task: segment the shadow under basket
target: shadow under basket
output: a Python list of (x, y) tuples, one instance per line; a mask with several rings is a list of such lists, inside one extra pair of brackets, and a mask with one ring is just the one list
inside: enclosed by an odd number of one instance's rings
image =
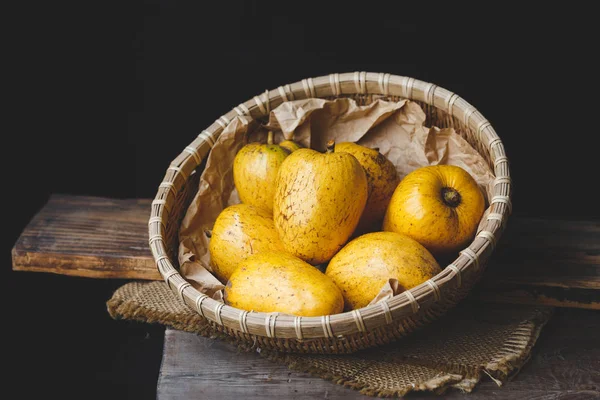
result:
[[(221, 117), (199, 135), (170, 165), (153, 202), (149, 226), (150, 246), (158, 268), (168, 286), (192, 309), (206, 319), (216, 333), (228, 335), (241, 344), (290, 352), (317, 353), (349, 353), (397, 340), (436, 319), (463, 299), (481, 275), (497, 241), (504, 229), (511, 207), (511, 185), (508, 162), (503, 145), (490, 123), (472, 106), (457, 95), (433, 84), (406, 77), (380, 73), (355, 72), (310, 78), (266, 92), (236, 107)], [(376, 99), (395, 101), (405, 98), (419, 103), (427, 116), (426, 126), (451, 127), (471, 144), (489, 164), (496, 176), (488, 211), (477, 235), (467, 248), (460, 251), (459, 256), (432, 279), (386, 301), (348, 312), (323, 317), (300, 317), (244, 311), (214, 300), (195, 289), (179, 274), (177, 258), (179, 226), (187, 208), (198, 188), (199, 175), (197, 171), (222, 131), (234, 117), (244, 115), (263, 120), (269, 112), (283, 102), (313, 97), (332, 99), (339, 97), (352, 97), (360, 104), (367, 104)]]

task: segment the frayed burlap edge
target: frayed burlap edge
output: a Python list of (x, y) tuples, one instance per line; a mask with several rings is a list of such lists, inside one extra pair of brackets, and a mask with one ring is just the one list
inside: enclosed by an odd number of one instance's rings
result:
[(130, 320), (145, 323), (154, 324), (158, 324), (178, 330), (198, 334), (205, 337), (218, 338), (235, 344), (235, 340), (229, 336), (215, 331), (206, 320), (194, 313), (188, 312), (174, 313), (170, 311), (162, 311), (145, 308), (140, 304), (114, 295), (107, 303), (107, 309), (110, 316), (116, 320)]
[(447, 372), (463, 376), (462, 380), (451, 385), (453, 387), (467, 393), (471, 392), (484, 375), (488, 377), (499, 386), (513, 378), (527, 362), (531, 355), (531, 351), (537, 340), (543, 328), (549, 320), (553, 313), (553, 308), (541, 308), (535, 316), (529, 320), (522, 322), (518, 328), (506, 339), (503, 346), (489, 362), (483, 364), (470, 366), (470, 365), (447, 363), (448, 362), (433, 363), (413, 358), (409, 359), (405, 358), (399, 359), (402, 361), (424, 366), (435, 369), (440, 369)]
[(531, 351), (539, 336), (542, 329), (549, 320), (553, 312), (552, 308), (544, 308), (532, 320), (521, 323), (520, 327), (507, 338), (503, 346), (490, 362), (472, 367), (458, 364), (440, 363), (430, 363), (412, 358), (399, 358), (395, 360), (408, 365), (418, 365), (440, 371), (440, 375), (413, 385), (396, 390), (377, 389), (370, 387), (365, 383), (358, 382), (351, 377), (346, 377), (332, 374), (315, 367), (308, 362), (298, 360), (298, 356), (268, 351), (260, 351), (261, 355), (293, 370), (307, 373), (359, 391), (363, 394), (376, 397), (401, 397), (411, 392), (426, 391), (442, 394), (450, 388), (457, 389), (465, 393), (469, 393), (477, 386), (484, 374), (500, 387), (505, 382), (513, 378), (530, 358)]
[[(466, 392), (471, 392), (485, 374), (499, 386), (516, 375), (529, 358), (531, 350), (552, 313), (552, 308), (542, 308), (536, 311), (534, 317), (522, 322), (518, 328), (505, 340), (503, 345), (489, 361), (481, 365), (470, 366), (445, 362), (433, 363), (413, 357), (396, 357), (391, 361), (409, 366), (421, 366), (437, 372), (433, 377), (393, 390), (379, 388), (357, 380), (355, 376), (346, 376), (333, 374), (312, 364), (309, 355), (282, 353), (237, 341), (234, 337), (220, 332), (216, 326), (188, 308), (161, 282), (133, 282), (120, 287), (106, 305), (111, 317), (116, 320), (131, 320), (145, 323), (160, 324), (174, 329), (198, 334), (202, 336), (221, 340), (237, 346), (238, 350), (246, 352), (255, 351), (263, 357), (297, 371), (304, 372), (356, 390), (365, 395), (381, 397), (392, 397), (403, 396), (414, 391), (430, 391), (441, 395), (450, 387)], [(159, 298), (148, 298), (145, 289), (151, 287), (154, 293), (159, 292)]]
[(401, 397), (413, 391), (430, 391), (439, 394), (443, 394), (453, 384), (461, 382), (464, 378), (462, 375), (449, 373), (445, 373), (441, 371), (434, 377), (412, 385), (404, 387), (400, 389), (392, 390), (370, 387), (367, 383), (359, 382), (353, 377), (347, 377), (330, 373), (312, 365), (306, 361), (295, 359), (303, 356), (297, 357), (287, 354), (278, 354), (267, 351), (263, 351), (259, 354), (269, 360), (285, 366), (292, 370), (309, 374), (358, 391), (362, 394), (374, 397)]
[(554, 310), (549, 308), (541, 311), (533, 321), (529, 321), (523, 322), (519, 328), (506, 340), (504, 345), (493, 359), (484, 365), (479, 366), (473, 370), (467, 370), (465, 378), (459, 382), (453, 384), (452, 387), (470, 393), (479, 382), (483, 372), (499, 386), (514, 377), (527, 362), (530, 358), (532, 349), (536, 342), (543, 328), (549, 320)]

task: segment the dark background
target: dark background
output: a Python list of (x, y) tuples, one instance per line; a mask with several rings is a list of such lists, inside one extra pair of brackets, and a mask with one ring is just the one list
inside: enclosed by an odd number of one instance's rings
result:
[(136, 398), (154, 398), (161, 355), (163, 330), (159, 327), (110, 320), (104, 303), (122, 282), (11, 272), (10, 250), (23, 228), (52, 192), (117, 197), (152, 197), (170, 161), (203, 129), (230, 108), (265, 90), (313, 76), (360, 70), (406, 75), (435, 83), (463, 96), (490, 120), (505, 143), (515, 184), (514, 214), (558, 218), (597, 219), (600, 215), (597, 196), (598, 108), (597, 23), (589, 9), (539, 7), (531, 10), (503, 4), (495, 7), (460, 9), (426, 4), (419, 11), (402, 2), (205, 2), (194, 6), (180, 1), (137, 2), (20, 3), (21, 9), (4, 13), (9, 28), (4, 38), (5, 96), (3, 141), (4, 189), (3, 248), (2, 291), (4, 310), (3, 343), (8, 349), (8, 388), (22, 398), (37, 396)]

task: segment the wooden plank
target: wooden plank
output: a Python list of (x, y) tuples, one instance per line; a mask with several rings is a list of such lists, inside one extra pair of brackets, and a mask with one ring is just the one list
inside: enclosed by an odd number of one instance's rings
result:
[(151, 201), (144, 199), (113, 199), (60, 195), (53, 195), (45, 206), (32, 220), (19, 238), (12, 251), (13, 269), (23, 271), (48, 272), (67, 275), (97, 278), (116, 278), (161, 280), (160, 275), (151, 256), (148, 244), (147, 222), (150, 214)]
[(363, 396), (348, 388), (328, 382), (305, 373), (291, 371), (286, 367), (261, 357), (257, 354), (238, 352), (234, 346), (218, 340), (206, 338), (190, 333), (167, 329), (165, 335), (163, 358), (157, 389), (157, 399), (188, 399), (192, 398), (215, 399), (261, 399), (270, 398), (311, 399), (316, 398), (343, 399), (362, 398)]
[(509, 225), (492, 257), (480, 284), (476, 287), (472, 295), (486, 301), (594, 309), (600, 309), (600, 220), (585, 221), (549, 220), (534, 218), (511, 218)]
[(486, 271), (483, 282), (495, 286), (503, 283), (570, 288), (593, 289), (600, 289), (600, 220), (581, 221), (553, 220), (534, 218), (511, 218), (508, 227), (491, 259), (489, 267)]
[[(234, 347), (217, 340), (205, 338), (189, 333), (167, 329), (165, 336), (163, 359), (157, 387), (157, 399), (162, 400), (185, 399), (189, 398), (252, 399), (284, 398), (303, 399), (315, 398), (344, 399), (367, 398), (353, 390), (307, 374), (291, 371), (286, 367), (267, 360), (254, 353), (238, 353)], [(486, 399), (492, 396), (498, 399), (549, 399), (568, 398), (586, 399), (600, 398), (600, 319), (597, 312), (586, 310), (565, 310), (559, 310), (544, 329), (533, 351), (532, 358), (514, 379), (500, 387), (485, 377), (473, 393), (467, 395), (454, 390), (447, 392), (444, 398)], [(408, 397), (440, 399), (436, 394), (420, 393)]]
[[(99, 278), (161, 279), (150, 253), (147, 241), (147, 223), (151, 200), (127, 200), (55, 195), (26, 228), (13, 249), (13, 266), (14, 270), (45, 272)], [(600, 309), (600, 221), (570, 221), (512, 217), (475, 294), (482, 299), (506, 302)]]
[(499, 399), (594, 399), (600, 398), (600, 336), (598, 332), (600, 328), (600, 318), (598, 312), (589, 310), (557, 309), (555, 314), (543, 330), (533, 350), (531, 359), (514, 379), (499, 389), (492, 381), (483, 382), (468, 399), (487, 398), (492, 396)]
[(573, 288), (557, 286), (537, 286), (534, 284), (517, 284), (502, 282), (495, 284), (488, 283), (476, 286), (470, 295), (485, 301), (517, 304), (540, 305), (588, 309), (600, 310), (600, 291), (575, 287)]

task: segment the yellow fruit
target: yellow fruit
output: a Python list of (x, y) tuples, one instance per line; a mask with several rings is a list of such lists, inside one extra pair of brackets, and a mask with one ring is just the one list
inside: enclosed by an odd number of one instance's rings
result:
[(234, 159), (233, 168), (234, 183), (239, 195), (240, 199), (243, 203), (253, 205), (264, 209), (270, 212), (273, 210), (273, 197), (275, 189), (275, 184), (279, 168), (285, 158), (290, 154), (291, 151), (278, 145), (273, 144), (273, 133), (269, 132), (267, 144), (253, 143), (248, 144), (238, 151)]
[(445, 256), (464, 248), (474, 236), (485, 207), (484, 197), (475, 180), (462, 168), (449, 165), (440, 165), (420, 168), (407, 175), (398, 186), (393, 195), (384, 220), (383, 229), (407, 235), (418, 241), (436, 256)]
[(211, 258), (211, 265), (214, 273), (221, 281), (226, 282), (237, 267), (239, 263), (251, 255), (262, 251), (283, 250), (283, 247), (275, 230), (271, 214), (264, 210), (247, 204), (238, 204), (227, 207), (219, 214), (212, 229), (209, 247)]
[(342, 291), (347, 310), (365, 307), (374, 299), (389, 279), (397, 279), (401, 287), (406, 290), (414, 287), (431, 278), (441, 271), (440, 267), (432, 255), (421, 245), (416, 241), (406, 236), (391, 232), (376, 232), (366, 234), (355, 239), (349, 243), (333, 257), (327, 268), (326, 273)]
[(369, 189), (369, 194), (368, 199), (357, 229), (357, 233), (361, 233), (369, 231), (377, 230), (380, 226), (393, 193), (399, 181), (396, 169), (392, 162), (391, 162), (376, 149), (372, 149), (350, 142), (337, 143), (335, 152), (345, 152), (353, 155), (359, 162), (364, 169), (366, 173)]
[(240, 263), (239, 267), (231, 276), (225, 288), (225, 300), (228, 305), (249, 311), (266, 312), (278, 312), (300, 316), (317, 316), (335, 314), (343, 311), (343, 297), (338, 287), (324, 274), (314, 267), (296, 257), (284, 252), (264, 252), (252, 256)]
[(291, 152), (293, 152), (301, 148), (302, 148), (298, 143), (290, 140), (286, 140), (281, 142), (280, 141), (279, 146), (280, 146), (287, 149)]
[(334, 143), (330, 141), (326, 154), (309, 149), (300, 149), (291, 154), (281, 165), (274, 200), (274, 219), (275, 227), (286, 250), (292, 254), (314, 265), (328, 261), (346, 242), (355, 229), (365, 206), (368, 192), (365, 172), (353, 155), (334, 151)]

